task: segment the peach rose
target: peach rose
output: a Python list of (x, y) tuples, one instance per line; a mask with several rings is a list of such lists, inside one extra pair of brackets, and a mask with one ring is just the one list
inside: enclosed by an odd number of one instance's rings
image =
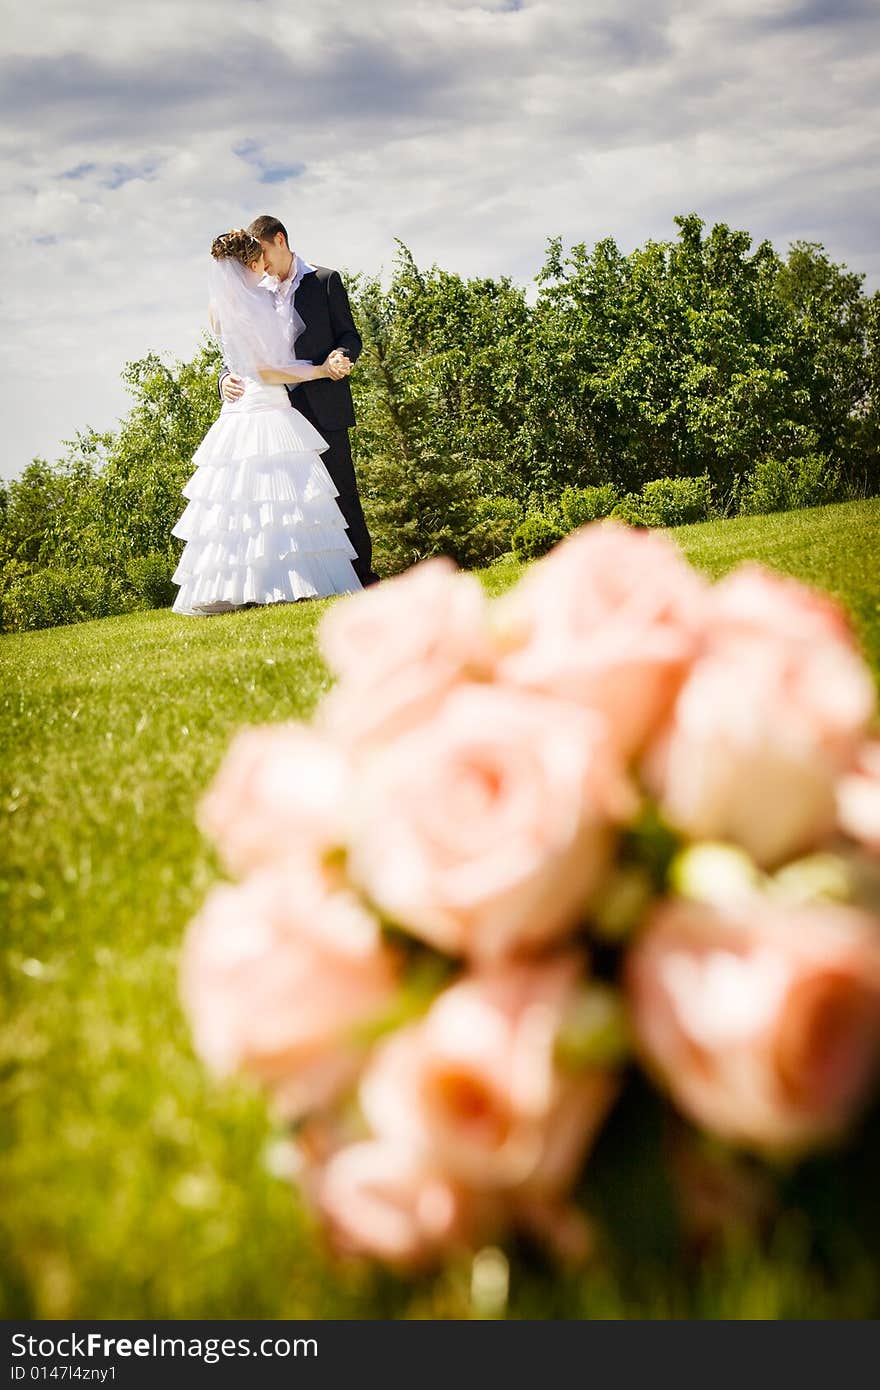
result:
[(397, 985), (396, 959), (382, 943), (378, 924), (349, 893), (334, 890), (314, 866), (286, 864), (282, 870), (256, 872), (243, 885), (215, 887), (188, 929), (181, 958), (180, 994), (192, 1026), (196, 1050), (212, 1071), (220, 1077), (240, 1072), (252, 1075), (271, 1090), (279, 1114), (293, 1118), (328, 1102), (355, 1077), (364, 1056), (355, 1032), (391, 1004)]
[(720, 639), (694, 666), (675, 704), (668, 728), (645, 759), (646, 778), (672, 823), (694, 839), (728, 840), (743, 847), (762, 866), (773, 865), (813, 847), (832, 830), (835, 820), (835, 784), (861, 737), (873, 710), (874, 692), (868, 671), (855, 653), (837, 640), (787, 643), (769, 636)]
[(839, 1137), (868, 1098), (880, 1061), (880, 920), (854, 908), (824, 903), (786, 909), (759, 897), (726, 913), (707, 904), (671, 899), (657, 909), (627, 960), (626, 982), (637, 1039), (647, 1065), (664, 1082), (677, 1106), (694, 1122), (731, 1143), (767, 1153), (794, 1154)]
[(492, 1237), (504, 1218), (500, 1204), (489, 1195), (473, 1193), (433, 1168), (430, 1162), (415, 1151), (379, 1140), (354, 1143), (339, 1150), (317, 1174), (313, 1181), (313, 1197), (338, 1252), (371, 1257), (410, 1272), (434, 1265), (460, 1248), (470, 1248)]
[(859, 842), (875, 854), (880, 854), (880, 740), (862, 744), (852, 766), (841, 779), (837, 787), (838, 824), (850, 837)]
[(512, 683), (575, 701), (605, 717), (615, 741), (625, 756), (639, 749), (664, 718), (700, 642), (707, 586), (685, 561), (676, 547), (663, 537), (610, 522), (589, 525), (568, 538), (528, 571), (515, 589), (498, 601), (499, 625), (509, 650), (500, 663), (500, 677)]
[(325, 1225), (337, 1254), (373, 1258), (406, 1274), (426, 1271), (454, 1255), (473, 1250), (504, 1237), (513, 1226), (545, 1248), (553, 1258), (570, 1265), (581, 1265), (593, 1250), (593, 1233), (582, 1213), (571, 1204), (530, 1199), (512, 1200), (503, 1194), (467, 1186), (438, 1171), (419, 1152), (381, 1140), (364, 1140), (339, 1149), (324, 1166), (310, 1173), (306, 1186), (308, 1195)]
[(355, 746), (396, 736), (432, 711), (450, 688), (461, 681), (488, 679), (495, 668), (496, 652), (488, 618), (488, 601), (477, 578), (458, 571), (451, 560), (439, 556), (418, 564), (402, 575), (335, 604), (321, 622), (320, 643), (325, 660), (340, 679), (318, 710), (318, 723), (338, 743)]
[(343, 754), (305, 725), (292, 722), (273, 726), (245, 728), (236, 734), (215, 778), (199, 805), (198, 817), (200, 828), (218, 847), (225, 865), (232, 873), (241, 873), (301, 853), (306, 846), (317, 854), (338, 844), (343, 825), (350, 771)]
[(582, 963), (576, 954), (538, 963), (502, 966), (464, 979), (441, 993), (422, 1021), (399, 1031), (378, 1048), (360, 1083), (362, 1110), (374, 1133), (383, 1141), (417, 1153), (454, 1180), (475, 1189), (502, 1191), (515, 1202), (550, 1207), (568, 1194), (615, 1095), (618, 1083), (613, 1074), (596, 1068), (565, 1075), (556, 1063), (556, 1042), (568, 1009), (572, 1006)]
[(385, 914), (441, 951), (484, 959), (540, 948), (565, 934), (583, 915), (605, 872), (613, 843), (612, 821), (634, 811), (634, 800), (617, 767), (600, 721), (573, 705), (502, 687), (471, 685), (454, 689), (432, 720), (393, 742), (367, 762), (357, 785), (350, 840), (349, 872)]
[(715, 584), (709, 593), (707, 620), (712, 637), (761, 636), (784, 642), (826, 643), (831, 639), (856, 650), (850, 622), (844, 609), (826, 594), (754, 562), (745, 562)]

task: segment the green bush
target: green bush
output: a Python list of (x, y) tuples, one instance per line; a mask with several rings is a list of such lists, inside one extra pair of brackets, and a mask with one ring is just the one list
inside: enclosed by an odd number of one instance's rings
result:
[(14, 583), (30, 574), (31, 568), (27, 562), (17, 559), (7, 559), (0, 567), (0, 631), (8, 631), (12, 629), (12, 623), (7, 611), (8, 594)]
[(522, 507), (515, 500), (502, 496), (489, 496), (477, 499), (473, 507), (472, 524), (463, 547), (465, 564), (469, 567), (480, 567), (490, 564), (500, 556), (511, 551), (514, 532), (524, 517)]
[(742, 479), (738, 491), (738, 509), (741, 514), (764, 514), (791, 509), (791, 475), (787, 462), (769, 457), (758, 461), (753, 472)]
[(177, 565), (177, 558), (174, 554), (154, 551), (146, 555), (134, 557), (126, 563), (126, 573), (132, 589), (145, 608), (156, 608), (169, 607), (173, 602), (177, 592), (177, 587), (171, 578)]
[(648, 525), (656, 527), (670, 527), (707, 520), (712, 512), (712, 483), (707, 474), (700, 477), (662, 478), (645, 484), (642, 490), (642, 512)]
[(794, 465), (792, 495), (793, 505), (797, 508), (816, 506), (844, 500), (845, 490), (842, 480), (840, 468), (826, 454), (809, 454), (790, 461)]
[(129, 611), (135, 607), (132, 597), (118, 578), (99, 566), (78, 566), (65, 569), (44, 569), (21, 576), (11, 583), (4, 597), (4, 622), (10, 630), (32, 630), (67, 624)]
[(826, 454), (808, 454), (782, 460), (770, 457), (759, 460), (752, 474), (743, 479), (738, 493), (739, 511), (743, 514), (764, 514), (827, 504), (842, 499), (844, 490), (839, 469)]
[(560, 509), (566, 531), (570, 532), (581, 526), (610, 515), (620, 498), (617, 488), (611, 483), (583, 488), (566, 487), (562, 492), (559, 501)]
[(611, 512), (611, 517), (615, 520), (636, 527), (648, 527), (648, 522), (644, 513), (642, 499), (638, 493), (628, 493), (620, 499)]
[(543, 512), (529, 512), (513, 533), (512, 542), (514, 554), (521, 560), (535, 559), (545, 554), (562, 538), (563, 532), (557, 520)]

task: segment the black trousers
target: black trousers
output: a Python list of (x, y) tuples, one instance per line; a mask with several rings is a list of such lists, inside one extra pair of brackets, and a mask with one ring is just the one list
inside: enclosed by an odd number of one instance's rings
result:
[(294, 401), (295, 407), (319, 430), (330, 446), (320, 456), (338, 491), (337, 502), (347, 525), (349, 538), (357, 553), (357, 558), (352, 560), (352, 565), (362, 585), (366, 587), (379, 581), (372, 569), (372, 543), (362, 509), (353, 463), (348, 429), (330, 430), (320, 425), (305, 399)]

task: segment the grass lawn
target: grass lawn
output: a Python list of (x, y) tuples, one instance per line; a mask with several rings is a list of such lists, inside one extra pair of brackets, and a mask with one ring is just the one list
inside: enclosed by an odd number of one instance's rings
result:
[[(323, 1259), (289, 1185), (270, 1172), (271, 1131), (260, 1099), (243, 1087), (214, 1087), (193, 1055), (176, 998), (176, 959), (183, 928), (219, 871), (194, 826), (194, 807), (238, 725), (308, 714), (329, 682), (315, 648), (315, 630), (326, 601), (195, 621), (156, 611), (0, 639), (0, 789), (3, 811), (0, 902), (7, 940), (0, 971), (4, 995), (0, 1067), (0, 1313), (7, 1318), (467, 1316), (467, 1270), (453, 1269), (436, 1281), (407, 1285), (360, 1270), (341, 1269)], [(513, 1265), (512, 1316), (877, 1316), (877, 1273), (865, 1247), (833, 1233), (822, 1271), (805, 1257), (800, 1218), (781, 1223), (770, 1255), (732, 1250), (690, 1280), (669, 1273), (669, 1247), (654, 1221), (652, 1164), (637, 1155), (615, 1153), (612, 1131), (603, 1160), (625, 1198), (635, 1259), (608, 1255), (587, 1278), (551, 1280), (518, 1258)], [(828, 589), (849, 607), (875, 670), (880, 672), (880, 502), (870, 501), (798, 513), (686, 527), (675, 533), (690, 559), (714, 577), (745, 558), (756, 558)], [(508, 561), (484, 573), (486, 586), (496, 592), (515, 579), (519, 567)], [(825, 1168), (806, 1178), (834, 1203), (843, 1179)]]

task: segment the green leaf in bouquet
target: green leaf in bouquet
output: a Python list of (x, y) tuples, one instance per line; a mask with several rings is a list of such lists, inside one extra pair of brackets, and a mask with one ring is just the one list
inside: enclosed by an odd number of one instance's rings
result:
[(612, 945), (624, 942), (636, 931), (656, 893), (655, 883), (649, 869), (641, 864), (623, 864), (612, 871), (591, 914), (590, 925), (592, 934), (604, 943)]
[(880, 1307), (880, 1278), (875, 1253), (880, 1243), (880, 1205), (877, 1201), (877, 1173), (880, 1160), (880, 1105), (876, 1104), (861, 1125), (856, 1140), (841, 1148), (809, 1157), (780, 1178), (782, 1197), (786, 1210), (798, 1212), (807, 1224), (810, 1241), (810, 1259), (816, 1267), (826, 1270), (839, 1285), (854, 1284), (857, 1270), (871, 1270), (873, 1281), (873, 1306)]
[(563, 1071), (576, 1072), (595, 1067), (609, 1067), (623, 1063), (629, 1056), (631, 1049), (631, 1037), (627, 1013), (620, 993), (610, 985), (593, 983), (580, 992), (569, 1011), (556, 1040), (556, 1062)]
[(422, 1016), (429, 1008), (437, 996), (449, 982), (455, 971), (455, 965), (451, 960), (432, 951), (425, 951), (416, 956), (388, 1008), (352, 1029), (350, 1037), (359, 1046), (368, 1047), (390, 1033)]
[(664, 1100), (642, 1075), (633, 1071), (600, 1136), (586, 1168), (579, 1193), (590, 1214), (600, 1222), (609, 1254), (622, 1280), (638, 1273), (647, 1277), (655, 1268), (678, 1269), (683, 1249), (681, 1222), (673, 1184), (665, 1158), (665, 1139), (668, 1111)]
[(639, 864), (651, 875), (658, 889), (665, 887), (670, 864), (681, 847), (681, 837), (668, 823), (654, 803), (646, 800), (643, 804), (637, 819), (627, 829), (621, 839), (619, 850), (619, 862), (624, 865)]

